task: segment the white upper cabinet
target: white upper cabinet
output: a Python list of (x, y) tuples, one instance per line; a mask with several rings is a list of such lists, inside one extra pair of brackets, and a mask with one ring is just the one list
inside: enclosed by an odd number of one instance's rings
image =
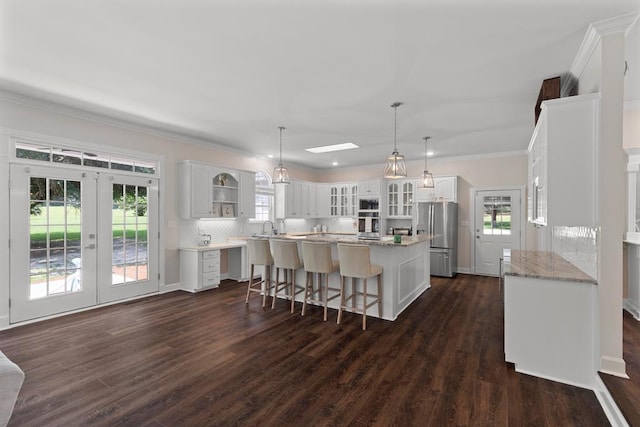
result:
[(317, 184), (310, 182), (291, 180), (291, 183), (287, 185), (277, 185), (275, 189), (276, 205), (276, 218), (280, 219), (289, 218), (318, 218)]
[(316, 184), (316, 218), (328, 218), (331, 216), (330, 207), (330, 184)]
[(256, 203), (255, 194), (255, 172), (241, 171), (239, 184), (240, 190), (240, 195), (238, 207), (238, 216), (244, 218), (255, 218), (255, 212)]
[(364, 181), (358, 182), (357, 187), (357, 192), (359, 197), (374, 196), (379, 196), (381, 193), (381, 188), (382, 180), (370, 180), (368, 181)]
[(528, 177), (529, 181), (528, 210), (529, 221), (540, 225), (557, 226), (597, 226), (597, 212), (596, 207), (597, 195), (596, 174), (598, 130), (599, 94), (591, 94), (550, 100), (542, 102), (542, 110), (529, 147)]
[(212, 217), (212, 188), (213, 170), (211, 166), (207, 165), (189, 162), (181, 162), (179, 165), (179, 174), (181, 191), (180, 194), (180, 216), (183, 218), (207, 218)]
[(251, 172), (223, 169), (212, 165), (191, 161), (184, 161), (179, 163), (180, 194), (180, 216), (185, 219), (194, 218), (228, 218), (245, 217), (249, 218), (255, 216), (255, 174)]
[(386, 193), (387, 207), (386, 213), (388, 218), (412, 218), (413, 212), (413, 207), (415, 200), (414, 193), (416, 185), (416, 180), (403, 179), (401, 180), (394, 180), (386, 181), (387, 195)]
[(432, 189), (416, 188), (415, 194), (415, 198), (417, 202), (432, 201), (443, 201), (458, 202), (458, 176), (438, 176), (434, 177), (434, 188)]

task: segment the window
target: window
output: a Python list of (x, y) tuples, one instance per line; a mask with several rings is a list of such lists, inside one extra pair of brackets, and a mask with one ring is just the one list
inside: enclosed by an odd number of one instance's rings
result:
[(256, 188), (255, 196), (256, 212), (254, 220), (262, 222), (267, 221), (273, 221), (274, 190), (271, 184), (271, 179), (267, 173), (259, 171), (256, 174), (255, 182)]
[(16, 159), (24, 159), (41, 161), (51, 163), (57, 163), (71, 165), (81, 165), (95, 168), (108, 169), (154, 175), (156, 174), (158, 169), (157, 162), (130, 158), (124, 158), (102, 153), (84, 151), (80, 149), (55, 147), (46, 143), (42, 143), (26, 142), (21, 140), (15, 142), (15, 155)]
[(485, 196), (483, 204), (484, 206), (484, 220), (483, 235), (511, 235), (511, 196)]

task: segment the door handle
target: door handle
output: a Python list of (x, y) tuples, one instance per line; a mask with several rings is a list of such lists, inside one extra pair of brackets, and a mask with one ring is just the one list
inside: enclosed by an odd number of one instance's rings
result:
[(93, 243), (91, 244), (90, 244), (84, 247), (86, 249), (95, 249), (96, 247), (97, 246)]

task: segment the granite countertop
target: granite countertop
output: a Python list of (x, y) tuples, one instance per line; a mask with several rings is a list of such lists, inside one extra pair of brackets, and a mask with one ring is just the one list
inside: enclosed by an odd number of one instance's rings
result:
[(301, 240), (304, 239), (311, 241), (334, 243), (341, 243), (364, 244), (375, 246), (406, 247), (432, 240), (433, 236), (425, 234), (410, 236), (402, 236), (402, 243), (394, 243), (393, 236), (383, 237), (378, 240), (359, 239), (356, 235), (348, 233), (313, 233), (305, 234), (298, 233), (294, 234), (289, 234), (272, 236), (270, 237), (281, 239)]
[(562, 257), (552, 252), (512, 250), (511, 255), (509, 260), (505, 260), (504, 267), (504, 274), (508, 275), (535, 278), (552, 280), (573, 281), (597, 284), (597, 280), (582, 271)]
[(203, 246), (183, 246), (179, 247), (179, 251), (180, 250), (201, 251), (214, 250), (236, 248), (246, 246), (246, 241), (240, 241), (239, 242), (240, 238), (234, 239), (229, 241), (221, 243), (213, 243), (209, 245)]

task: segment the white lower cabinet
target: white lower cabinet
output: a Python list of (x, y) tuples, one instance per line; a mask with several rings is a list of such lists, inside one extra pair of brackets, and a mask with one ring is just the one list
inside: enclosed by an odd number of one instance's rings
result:
[(504, 332), (505, 360), (515, 364), (515, 371), (585, 388), (593, 388), (598, 366), (596, 345), (597, 341), (597, 284), (565, 280), (554, 280), (504, 275)]
[(184, 290), (197, 291), (217, 287), (220, 283), (220, 250), (194, 250), (182, 249), (180, 252), (180, 267), (181, 271), (180, 275), (181, 285)]

